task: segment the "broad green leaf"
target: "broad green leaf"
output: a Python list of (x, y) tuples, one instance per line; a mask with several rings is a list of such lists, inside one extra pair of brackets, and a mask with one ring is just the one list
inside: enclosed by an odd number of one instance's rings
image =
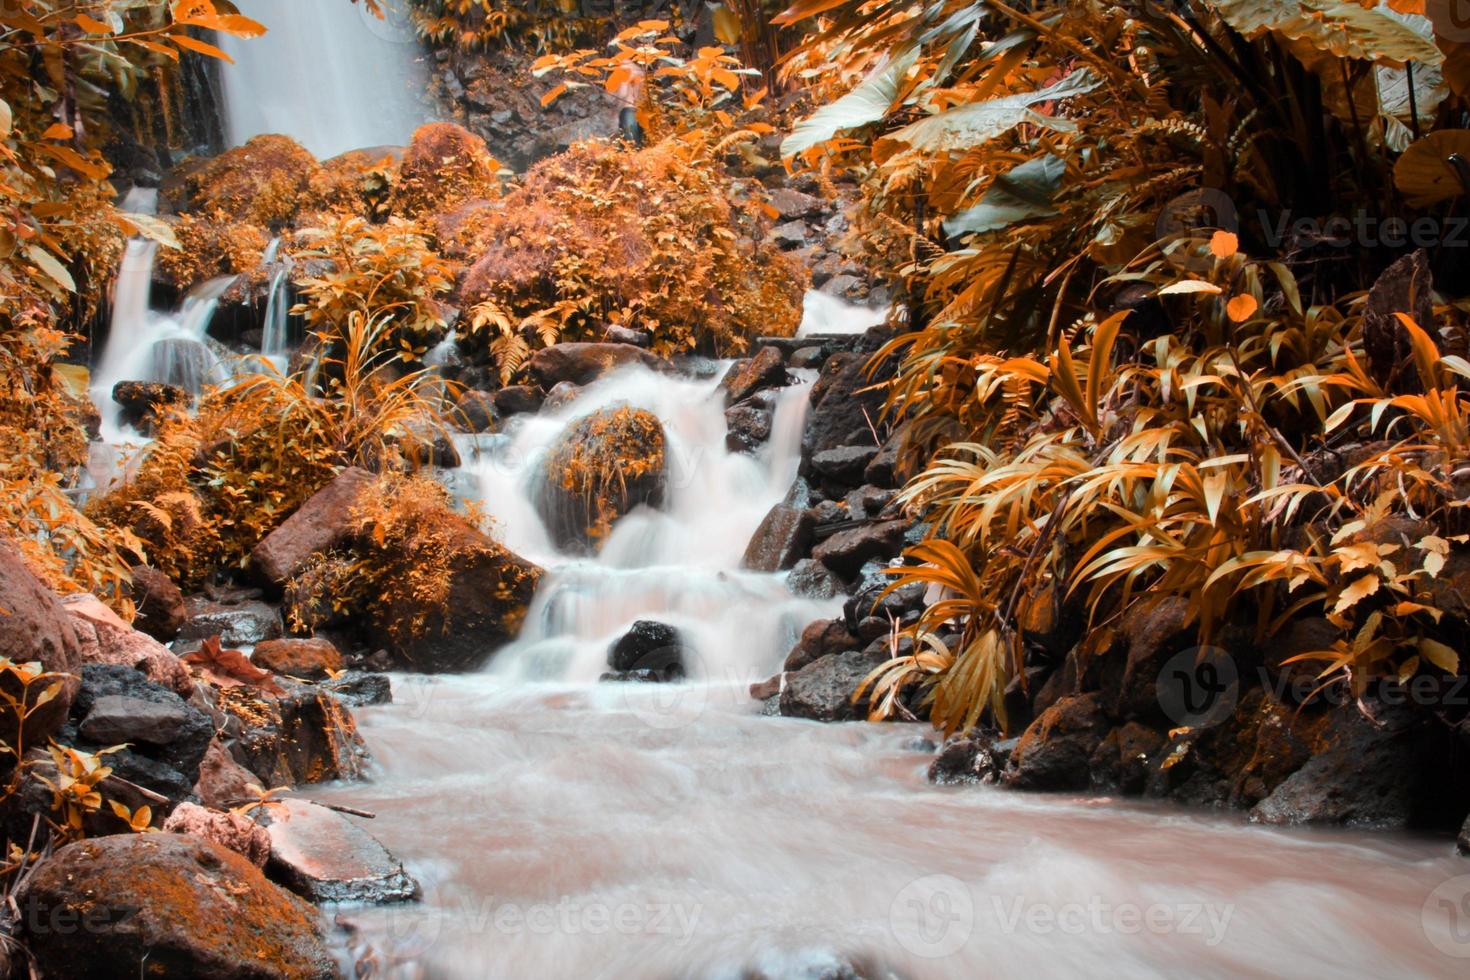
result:
[(860, 127), (882, 119), (897, 97), (905, 77), (918, 58), (919, 48), (913, 47), (897, 55), (885, 66), (876, 70), (846, 95), (823, 107), (795, 126), (792, 132), (781, 144), (782, 157), (791, 157), (832, 138), (840, 131)]
[(944, 229), (949, 236), (994, 231), (1027, 219), (1053, 216), (1058, 213), (1051, 205), (1065, 170), (1064, 160), (1052, 154), (1047, 154), (1037, 159), (1025, 162), (998, 177), (976, 205), (945, 220)]
[(1102, 82), (1089, 69), (1083, 68), (1073, 72), (1065, 78), (1040, 90), (1012, 94), (947, 110), (907, 126), (895, 133), (894, 138), (922, 150), (933, 152), (963, 150), (988, 141), (1025, 122), (1059, 131), (1075, 131), (1075, 123), (1067, 119), (1035, 112), (1030, 105), (1074, 97), (1095, 90)]
[(1409, 61), (1437, 66), (1443, 59), (1440, 49), (1413, 28), (1386, 14), (1388, 5), (1381, 3), (1377, 9), (1368, 9), (1353, 0), (1207, 0), (1230, 26), (1251, 40), (1272, 31), (1292, 40), (1299, 40), (1338, 57), (1401, 64)]

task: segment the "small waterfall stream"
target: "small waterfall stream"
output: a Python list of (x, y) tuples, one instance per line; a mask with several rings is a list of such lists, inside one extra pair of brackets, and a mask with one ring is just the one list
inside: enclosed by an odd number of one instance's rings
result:
[(378, 0), (389, 14), (383, 21), (370, 14), (366, 4), (317, 0), (238, 0), (239, 11), (269, 26), (266, 36), (244, 40), (225, 37), (219, 43), (236, 63), (222, 74), (229, 141), (235, 146), (264, 133), (290, 134), (321, 160), (362, 147), (404, 144), (426, 115), (419, 97), (427, 90), (426, 75), (418, 60), (421, 52), (404, 12), (406, 0)]

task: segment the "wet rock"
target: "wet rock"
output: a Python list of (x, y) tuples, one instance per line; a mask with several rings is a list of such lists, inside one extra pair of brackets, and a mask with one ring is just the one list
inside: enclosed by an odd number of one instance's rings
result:
[(768, 191), (767, 199), (783, 221), (788, 221), (815, 216), (828, 209), (828, 205), (821, 199), (788, 187), (779, 187)]
[[(804, 456), (808, 462), (818, 453), (845, 446), (875, 446), (875, 441), (870, 422), (881, 418), (882, 393), (868, 390), (874, 382), (863, 373), (868, 357), (858, 352), (840, 352), (828, 357), (810, 394), (810, 405), (803, 437)], [(884, 481), (870, 478), (864, 473), (864, 481), (881, 485)]]
[(177, 635), (187, 617), (183, 594), (175, 583), (161, 571), (145, 565), (138, 565), (131, 568), (131, 595), (136, 608), (136, 617), (133, 624), (134, 628), (164, 643), (171, 642)]
[(804, 558), (795, 564), (787, 578), (788, 589), (796, 596), (817, 599), (831, 599), (843, 593), (842, 583), (833, 572), (814, 559)]
[(418, 895), (418, 885), (383, 845), (349, 818), (326, 807), (296, 799), (288, 799), (267, 807), (260, 818), (269, 836), (268, 876), (313, 902), (357, 902), (377, 904), (411, 900)]
[(444, 469), (454, 469), (459, 467), (462, 461), (458, 449), (449, 434), (443, 431), (434, 430), (414, 432), (398, 440), (397, 444), (405, 459), (417, 467), (438, 467)]
[(501, 423), (501, 414), (495, 403), (495, 396), (490, 393), (474, 389), (467, 389), (459, 398), (457, 408), (457, 419), (463, 426), (466, 431), (473, 433), (492, 433), (498, 431)]
[(867, 705), (853, 703), (852, 696), (861, 682), (888, 658), (884, 656), (854, 652), (826, 655), (798, 670), (787, 674), (787, 684), (780, 697), (780, 712), (782, 716), (806, 718), (826, 722), (856, 720), (866, 717)]
[(1181, 596), (1167, 596), (1157, 601), (1137, 604), (1122, 618), (1121, 631), (1127, 646), (1125, 666), (1118, 695), (1116, 715), (1126, 718), (1142, 717), (1163, 719), (1163, 711), (1159, 704), (1158, 686), (1161, 673), (1171, 657), (1193, 643), (1193, 634), (1184, 631), (1190, 613), (1188, 600)]
[(301, 571), (313, 556), (342, 544), (352, 536), (352, 510), (375, 483), (376, 477), (365, 469), (351, 467), (344, 470), (330, 483), (315, 494), (282, 524), (263, 539), (252, 552), (252, 565), (269, 581), (280, 586)]
[(851, 633), (841, 619), (816, 620), (806, 626), (801, 636), (787, 656), (782, 669), (788, 671), (796, 671), (825, 656), (854, 650), (860, 647), (859, 639)]
[[(459, 516), (446, 512), (436, 518), (442, 532), (423, 541), (410, 537), (401, 544), (404, 553), (391, 556), (392, 563), (403, 567), (434, 560), (439, 547), (454, 558), (448, 563), (449, 579), (443, 602), (398, 590), (364, 628), (368, 647), (386, 649), (396, 665), (424, 672), (464, 671), (480, 667), (496, 650), (517, 637), (543, 570), (515, 554)], [(412, 622), (423, 626), (408, 636), (399, 625)], [(412, 550), (421, 546), (436, 551), (418, 558)]]
[(976, 732), (951, 738), (942, 746), (928, 770), (928, 781), (940, 785), (967, 785), (990, 784), (998, 782), (1009, 760), (1009, 752), (998, 747), (1003, 744), (993, 735)]
[(193, 836), (226, 848), (244, 857), (256, 867), (264, 867), (271, 851), (271, 838), (265, 829), (249, 817), (239, 813), (206, 808), (190, 802), (180, 803), (170, 814), (163, 824), (163, 832)]
[(684, 649), (680, 635), (673, 627), (655, 621), (641, 620), (634, 623), (627, 632), (609, 647), (607, 661), (613, 672), (619, 674), (640, 673), (638, 677), (622, 679), (649, 680), (672, 680), (685, 676)]
[(864, 480), (864, 475), (869, 464), (876, 456), (878, 449), (872, 446), (844, 446), (826, 450), (813, 454), (811, 458), (811, 466), (818, 474), (841, 486), (856, 486)]
[(305, 639), (283, 638), (264, 641), (257, 645), (251, 656), (252, 663), (276, 673), (311, 680), (318, 680), (342, 669), (343, 661), (340, 653), (330, 641), (317, 638)]
[(172, 408), (188, 405), (190, 400), (187, 392), (179, 387), (154, 382), (124, 381), (113, 386), (112, 399), (121, 406), (120, 421), (145, 433), (151, 432)]
[(771, 235), (776, 244), (785, 251), (804, 247), (808, 242), (808, 230), (805, 222), (798, 220), (792, 220), (775, 226), (771, 231)]
[(731, 452), (752, 453), (768, 441), (771, 434), (774, 414), (770, 408), (761, 405), (751, 400), (727, 409), (725, 415), (727, 429), (726, 448)]
[(501, 417), (506, 418), (519, 414), (533, 414), (540, 409), (544, 396), (540, 388), (528, 385), (516, 385), (502, 388), (494, 393), (494, 405)]
[(614, 408), (600, 411), (571, 422), (553, 443), (538, 471), (535, 501), (539, 513), (558, 548), (594, 551), (618, 519), (639, 505), (661, 507), (666, 491), (665, 433), (656, 416), (644, 410)]
[(323, 682), (319, 686), (336, 698), (351, 707), (358, 707), (387, 704), (393, 701), (390, 679), (384, 674), (359, 671), (349, 671), (337, 677)]
[(1452, 781), (1442, 776), (1433, 760), (1447, 758), (1452, 746), (1439, 730), (1410, 706), (1367, 705), (1376, 715), (1370, 722), (1354, 704), (1337, 708), (1323, 739), (1326, 744), (1251, 811), (1251, 820), (1271, 824), (1319, 824), (1388, 829), (1433, 826), (1441, 822), (1437, 811), (1452, 796)]
[(753, 357), (735, 362), (721, 382), (720, 388), (724, 393), (726, 406), (736, 405), (762, 390), (784, 386), (789, 383), (784, 356), (775, 346), (767, 346), (760, 349)]
[(582, 390), (582, 386), (564, 381), (556, 384), (549, 390), (543, 403), (543, 409), (548, 412), (554, 412), (572, 403)]
[(852, 596), (844, 603), (843, 616), (850, 623), (858, 623), (868, 618), (875, 618), (884, 624), (885, 633), (889, 617), (902, 620), (906, 614), (923, 608), (926, 589), (923, 583), (913, 583), (888, 591), (896, 580), (886, 571), (890, 566), (876, 562), (868, 562), (862, 567)]
[(653, 337), (649, 332), (612, 324), (605, 329), (603, 338), (605, 342), (621, 344), (628, 344), (642, 348), (651, 347)]
[(848, 493), (844, 499), (845, 506), (854, 519), (868, 519), (878, 517), (896, 497), (896, 491), (889, 489), (883, 489), (873, 485), (864, 485)]
[(666, 364), (645, 350), (630, 344), (612, 343), (574, 343), (557, 344), (536, 351), (529, 360), (528, 368), (531, 378), (541, 387), (548, 390), (563, 381), (578, 385), (586, 385), (609, 371), (636, 363), (652, 370), (662, 370)]
[(752, 700), (763, 701), (779, 696), (785, 682), (785, 672), (781, 671), (766, 680), (752, 683), (748, 689)]
[(903, 548), (903, 536), (906, 526), (901, 520), (865, 524), (833, 534), (813, 549), (812, 556), (840, 576), (851, 578), (870, 560), (896, 557)]
[(792, 353), (788, 361), (789, 366), (794, 369), (808, 369), (819, 368), (826, 357), (826, 351), (820, 346), (809, 346), (799, 348)]
[(188, 641), (218, 637), (222, 646), (228, 648), (257, 645), (263, 641), (280, 637), (284, 632), (279, 609), (258, 600), (231, 604), (217, 602), (202, 596), (193, 596), (185, 600), (188, 618), (179, 633), (179, 640)]
[(192, 692), (194, 684), (187, 668), (178, 657), (154, 638), (132, 628), (93, 595), (74, 595), (62, 600), (80, 642), (80, 660), (89, 664), (113, 664), (129, 668), (185, 698)]
[(169, 338), (155, 343), (152, 348), (153, 376), (166, 386), (183, 390), (191, 397), (196, 397), (210, 380), (215, 363), (215, 358), (206, 345), (200, 341), (184, 338)]
[(219, 708), (234, 719), (230, 726), (238, 732), (230, 752), (267, 787), (356, 779), (362, 775), (367, 753), (350, 713), (336, 698), (316, 687), (282, 680), (283, 695), (277, 697), (244, 685), (219, 691)]
[(324, 980), (338, 976), (336, 964), (323, 943), (316, 909), (270, 882), (247, 858), (219, 845), (191, 836), (164, 833), (105, 837), (68, 844), (44, 862), (19, 894), (24, 941), (47, 977), (135, 977), (228, 980)]
[(205, 806), (217, 809), (229, 809), (257, 796), (260, 789), (259, 778), (239, 764), (216, 736), (210, 743), (200, 764), (198, 779), (194, 787), (194, 792)]
[(886, 439), (883, 445), (868, 463), (863, 475), (864, 482), (886, 488), (895, 488), (901, 483), (898, 473), (898, 464), (900, 455), (908, 430), (908, 423), (903, 423)]
[[(0, 655), (17, 664), (39, 662), (45, 671), (73, 675), (81, 662), (82, 644), (67, 610), (55, 594), (32, 572), (19, 553), (6, 542), (0, 542)], [(41, 700), (50, 683), (22, 686), (8, 673), (0, 674), (0, 690), (9, 705), (18, 706), (24, 696), (26, 712), (23, 722), (15, 707), (0, 708), (0, 739), (9, 745), (26, 744), (42, 745), (64, 722), (79, 684), (74, 677), (58, 679), (55, 694), (48, 703)]]
[(1151, 768), (1167, 740), (1163, 733), (1136, 722), (1129, 722), (1124, 726), (1110, 730), (1091, 757), (1092, 783), (1094, 789), (1109, 791), (1116, 790), (1128, 795), (1138, 795), (1144, 791)]
[(1090, 761), (1107, 733), (1109, 725), (1101, 706), (1101, 695), (1095, 694), (1063, 697), (1041, 714), (1021, 736), (1012, 758), (1012, 768), (1007, 774), (1007, 784), (1015, 788), (1033, 790), (1084, 790), (1090, 786)]
[[(81, 669), (81, 683), (73, 709), (80, 737), (98, 748), (128, 743), (132, 754), (164, 764), (181, 776), (184, 796), (199, 778), (199, 767), (214, 733), (214, 724), (206, 713), (187, 703), (174, 692), (151, 681), (136, 670), (117, 664), (88, 664)], [(170, 774), (154, 774), (174, 791), (175, 781)]]
[(815, 519), (808, 509), (789, 506), (783, 503), (775, 505), (767, 514), (751, 539), (742, 560), (742, 566), (755, 571), (772, 572), (792, 567), (807, 554), (815, 528)]

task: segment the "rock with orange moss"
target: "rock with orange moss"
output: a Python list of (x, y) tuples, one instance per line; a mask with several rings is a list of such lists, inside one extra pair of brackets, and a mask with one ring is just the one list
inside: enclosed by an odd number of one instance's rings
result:
[(544, 570), (514, 553), (455, 513), (445, 510), (431, 518), (437, 526), (434, 535), (408, 537), (382, 557), (393, 567), (428, 567), (434, 561), (444, 562), (445, 576), (439, 595), (426, 595), (410, 589), (393, 589), (374, 613), (366, 636), (369, 646), (386, 650), (399, 665), (420, 672), (453, 672), (479, 668), (495, 650), (516, 638)]
[(316, 205), (311, 190), (313, 183), (320, 180), (320, 167), (310, 152), (289, 137), (280, 135), (261, 135), (191, 170), (185, 178), (190, 212), (218, 212), (230, 219), (277, 230), (289, 224), (305, 208)]
[(310, 980), (338, 977), (337, 966), (324, 943), (316, 911), (307, 903), (274, 884), (246, 857), (207, 840), (176, 833), (103, 837), (74, 843), (56, 852), (41, 865), (19, 894), (22, 938), (48, 978), (211, 978), (215, 980)]
[(225, 847), (245, 857), (256, 867), (264, 867), (270, 853), (271, 841), (267, 830), (245, 814), (224, 810), (209, 809), (190, 802), (180, 803), (170, 814), (163, 824), (164, 832), (190, 835)]
[(471, 200), (495, 198), (499, 192), (497, 172), (501, 166), (489, 152), (483, 139), (454, 123), (435, 122), (417, 129), (403, 157), (393, 201), (393, 210), (401, 216), (412, 218), (425, 214), (440, 213), (456, 208)]
[(350, 712), (339, 700), (315, 686), (280, 679), (282, 694), (278, 697), (246, 684), (220, 689), (217, 708), (234, 719), (227, 723), (227, 731), (238, 732), (231, 753), (267, 787), (357, 779), (363, 774), (367, 753)]
[[(70, 617), (58, 597), (37, 577), (18, 552), (6, 543), (0, 543), (0, 655), (15, 664), (38, 663), (44, 671), (73, 674), (81, 663), (81, 643)], [(25, 744), (41, 744), (63, 724), (80, 682), (74, 677), (23, 685), (18, 674), (0, 671), (0, 691), (11, 705), (20, 702), (23, 687), (28, 708), (23, 730)], [(22, 734), (21, 723), (13, 709), (0, 710), (0, 739), (10, 745), (18, 745), (17, 736)], [(58, 693), (48, 702), (40, 702), (42, 692), (56, 685)]]
[(253, 664), (280, 674), (310, 680), (318, 680), (343, 669), (342, 655), (329, 640), (318, 638), (282, 638), (264, 641), (256, 646), (251, 656)]
[(658, 507), (663, 503), (667, 485), (666, 437), (658, 418), (645, 410), (622, 407), (602, 410), (571, 422), (554, 443), (540, 466), (535, 497), (537, 510), (559, 548), (592, 551), (608, 536), (615, 522), (639, 505)]

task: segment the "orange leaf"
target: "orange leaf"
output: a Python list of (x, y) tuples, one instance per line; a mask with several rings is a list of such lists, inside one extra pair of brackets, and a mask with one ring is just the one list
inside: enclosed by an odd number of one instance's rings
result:
[(170, 41), (182, 48), (189, 50), (233, 64), (233, 59), (225, 52), (216, 46), (181, 33), (165, 35)]
[(94, 34), (110, 35), (114, 32), (109, 25), (84, 13), (80, 13), (75, 16), (75, 21), (84, 31)]
[(1216, 230), (1212, 236), (1210, 243), (1210, 251), (1217, 258), (1227, 258), (1235, 254), (1238, 250), (1238, 236), (1230, 231)]
[(565, 83), (561, 83), (543, 95), (540, 101), (542, 107), (545, 108), (566, 92), (568, 87)]
[(208, 680), (220, 687), (232, 687), (245, 684), (276, 695), (284, 694), (270, 671), (254, 666), (246, 655), (237, 650), (221, 648), (219, 639), (216, 635), (205, 640), (200, 649), (183, 657), (183, 662), (199, 668)]
[(1227, 304), (1226, 311), (1231, 320), (1238, 323), (1246, 320), (1256, 311), (1258, 304), (1254, 297), (1248, 294), (1239, 294), (1231, 299)]
[(64, 140), (73, 138), (75, 134), (71, 127), (63, 123), (57, 122), (52, 125), (42, 134), (42, 138)]

